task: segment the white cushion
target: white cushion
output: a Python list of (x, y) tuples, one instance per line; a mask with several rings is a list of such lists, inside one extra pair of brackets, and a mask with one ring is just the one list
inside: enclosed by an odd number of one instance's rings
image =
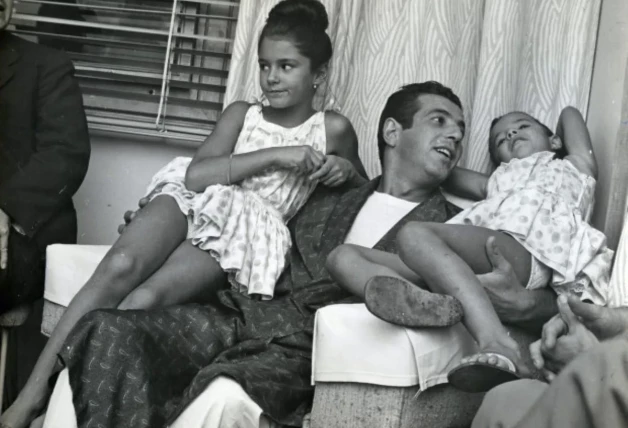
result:
[(67, 306), (74, 296), (91, 276), (106, 253), (110, 249), (110, 245), (85, 245), (55, 244), (47, 247), (47, 253), (44, 299), (62, 306)]
[(312, 365), (312, 383), (321, 382), (352, 382), (401, 387), (419, 385), (421, 390), (446, 382), (446, 374), (457, 365), (462, 357), (476, 351), (475, 343), (463, 325), (459, 324), (446, 328), (409, 329), (393, 325), (379, 319), (370, 313), (363, 304), (341, 304), (327, 306), (317, 311), (314, 330)]

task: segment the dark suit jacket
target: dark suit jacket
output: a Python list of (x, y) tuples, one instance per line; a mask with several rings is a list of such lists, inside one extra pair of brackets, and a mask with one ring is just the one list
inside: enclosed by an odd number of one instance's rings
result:
[[(24, 40), (5, 31), (0, 31), (0, 208), (10, 216), (12, 222), (22, 228), (26, 236), (21, 236), (14, 230), (10, 231), (9, 257), (16, 262), (16, 254), (27, 251), (31, 262), (43, 254), (48, 244), (60, 242), (67, 243), (76, 242), (76, 215), (72, 201), (72, 197), (79, 187), (87, 171), (90, 153), (90, 145), (81, 92), (73, 75), (74, 67), (65, 54)], [(13, 275), (21, 277), (28, 274), (29, 266), (12, 266)]]

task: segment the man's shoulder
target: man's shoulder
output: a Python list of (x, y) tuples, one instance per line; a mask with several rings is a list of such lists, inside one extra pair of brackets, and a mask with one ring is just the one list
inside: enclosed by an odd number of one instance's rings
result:
[(72, 66), (72, 63), (69, 57), (65, 52), (48, 47), (25, 39), (14, 34), (9, 33), (7, 36), (9, 45), (20, 54), (20, 59), (24, 61), (32, 64), (56, 67), (64, 65), (68, 66)]

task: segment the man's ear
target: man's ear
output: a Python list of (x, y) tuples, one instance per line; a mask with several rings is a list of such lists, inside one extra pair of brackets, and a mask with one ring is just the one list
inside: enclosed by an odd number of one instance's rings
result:
[(553, 151), (556, 151), (561, 149), (563, 145), (561, 138), (557, 135), (555, 134), (550, 137), (550, 145)]
[(395, 147), (398, 143), (398, 142), (402, 128), (400, 124), (393, 118), (387, 118), (384, 122), (382, 130), (383, 137), (386, 144), (390, 147)]

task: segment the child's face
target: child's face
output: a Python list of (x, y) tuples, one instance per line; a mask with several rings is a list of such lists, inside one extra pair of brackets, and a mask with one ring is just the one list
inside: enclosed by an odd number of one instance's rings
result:
[(263, 92), (272, 107), (277, 108), (285, 108), (305, 103), (311, 105), (313, 96), (315, 92), (313, 86), (317, 81), (317, 73), (312, 71), (310, 59), (302, 55), (291, 41), (284, 39), (265, 37), (260, 45), (258, 54), (260, 70), (260, 84)]
[(497, 160), (505, 163), (509, 162), (513, 159), (521, 159), (542, 151), (552, 151), (555, 149), (553, 141), (553, 136), (548, 135), (546, 130), (540, 123), (530, 116), (524, 113), (519, 112), (515, 112), (504, 115), (493, 127), (490, 132), (489, 143)]

